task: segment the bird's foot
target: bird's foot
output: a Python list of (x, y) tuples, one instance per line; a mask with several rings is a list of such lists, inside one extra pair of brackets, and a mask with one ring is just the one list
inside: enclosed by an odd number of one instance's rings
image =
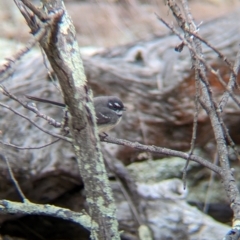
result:
[(107, 133), (103, 132), (100, 134), (99, 135), (101, 141), (105, 139), (108, 135)]

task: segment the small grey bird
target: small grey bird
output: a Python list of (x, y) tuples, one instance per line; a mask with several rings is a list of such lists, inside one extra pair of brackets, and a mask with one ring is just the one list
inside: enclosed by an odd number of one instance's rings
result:
[[(113, 128), (121, 121), (122, 117), (123, 111), (127, 111), (123, 104), (121, 100), (117, 97), (113, 96), (102, 96), (98, 97), (94, 97), (93, 102), (95, 109), (97, 120), (97, 124), (99, 133), (103, 133), (107, 132)], [(45, 99), (32, 96), (26, 95), (27, 98), (36, 101), (46, 103), (65, 108), (65, 104)]]

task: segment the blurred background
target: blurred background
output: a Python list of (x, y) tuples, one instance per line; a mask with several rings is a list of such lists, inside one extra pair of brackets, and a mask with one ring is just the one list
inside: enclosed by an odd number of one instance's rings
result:
[[(166, 8), (164, 0), (104, 0), (92, 0), (88, 1), (72, 0), (65, 0), (66, 7), (73, 20), (78, 36), (78, 41), (81, 46), (111, 47), (132, 42), (140, 39), (144, 39), (156, 35), (160, 35), (166, 33), (166, 29), (156, 18), (155, 13), (164, 18), (172, 20), (171, 15)], [(13, 1), (0, 0), (0, 38), (14, 39), (21, 42), (26, 42), (29, 38), (29, 30), (24, 20), (15, 6)], [(236, 0), (193, 0), (189, 2), (194, 17), (197, 23), (204, 22), (221, 16), (231, 11), (240, 6), (240, 1)], [(33, 1), (37, 3), (38, 1)]]
[[(194, 112), (194, 77), (188, 52), (186, 48), (180, 53), (174, 52), (174, 47), (180, 43), (178, 38), (167, 34), (169, 30), (158, 21), (156, 14), (175, 25), (174, 19), (166, 6), (164, 0), (96, 0), (82, 1), (66, 0), (65, 4), (76, 28), (78, 42), (81, 47), (81, 53), (91, 53), (99, 49), (110, 48), (91, 57), (83, 56), (85, 71), (91, 87), (96, 95), (108, 95), (113, 94), (121, 97), (129, 110), (111, 135), (147, 144), (185, 151), (189, 150), (192, 133), (192, 120)], [(74, 154), (70, 145), (60, 141), (46, 151), (19, 152), (11, 149), (7, 151), (16, 176), (28, 198), (34, 202), (49, 203), (79, 211), (84, 206), (83, 187), (79, 180), (79, 176)], [(240, 0), (193, 0), (188, 2), (197, 25), (203, 23), (200, 33), (232, 61), (235, 57), (240, 37), (239, 18), (224, 19), (218, 23), (214, 21), (204, 25), (208, 21), (227, 15), (240, 8)], [(231, 223), (231, 210), (220, 179), (198, 164), (190, 162), (187, 183), (189, 190), (187, 201), (208, 213), (222, 223)], [(182, 178), (182, 171), (186, 160), (175, 158), (157, 159), (161, 157), (113, 145), (107, 144), (104, 148), (126, 165), (136, 181), (141, 183), (162, 181), (166, 179)], [(48, 72), (42, 62), (42, 56), (40, 51), (31, 50), (24, 58), (20, 65), (15, 66), (17, 70), (5, 83), (9, 90), (22, 99), (27, 94), (58, 100), (61, 96), (49, 78)], [(32, 38), (25, 21), (12, 1), (0, 0), (0, 61), (14, 53)], [(39, 146), (49, 142), (49, 136), (36, 134), (31, 125), (24, 120), (16, 117), (0, 108), (0, 124), (2, 137), (20, 146)], [(197, 147), (195, 154), (202, 156), (211, 161), (217, 161), (215, 143), (207, 115), (202, 113), (199, 115)], [(225, 114), (226, 122), (235, 143), (240, 144), (239, 109), (230, 102)], [(9, 177), (4, 161), (1, 166), (0, 187), (0, 197), (12, 200), (18, 199), (13, 183), (8, 179), (8, 185), (3, 181)], [(225, 80), (229, 80), (229, 70), (223, 62), (205, 46), (204, 51), (210, 64), (220, 71)], [(39, 105), (45, 114), (61, 120), (60, 110)], [(223, 91), (214, 77), (209, 75), (216, 99)], [(5, 223), (5, 229), (2, 225), (0, 234), (11, 232), (13, 226), (21, 228), (19, 221), (15, 223)], [(210, 228), (209, 233), (214, 230), (226, 232), (222, 225), (212, 228), (206, 219), (199, 224), (200, 236), (203, 222)], [(19, 109), (29, 116), (29, 111), (25, 110), (18, 104), (5, 98), (4, 100), (15, 109)], [(232, 165), (236, 173), (240, 172), (239, 162), (234, 156)], [(128, 224), (122, 221), (122, 229), (132, 231), (130, 215)], [(47, 123), (38, 119), (32, 114), (34, 121), (42, 123), (45, 128), (52, 129)], [(240, 174), (236, 174), (236, 179), (240, 183)], [(26, 225), (33, 221), (27, 217)], [(185, 237), (176, 237), (172, 239), (188, 239)], [(191, 227), (187, 227), (180, 232), (188, 231)], [(182, 208), (178, 218), (182, 220)], [(39, 231), (44, 229), (41, 221)], [(197, 220), (202, 217), (192, 217)], [(0, 222), (6, 220), (1, 217)], [(66, 239), (73, 239), (68, 235)], [(39, 1), (33, 1), (39, 5)]]

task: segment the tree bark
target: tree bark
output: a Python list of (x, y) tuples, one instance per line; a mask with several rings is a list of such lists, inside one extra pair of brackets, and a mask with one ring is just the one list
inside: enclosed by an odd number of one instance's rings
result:
[(119, 239), (118, 226), (116, 215), (116, 207), (114, 203), (102, 156), (96, 123), (96, 119), (92, 99), (91, 92), (88, 88), (78, 45), (76, 41), (76, 35), (74, 27), (71, 20), (66, 11), (63, 1), (59, 0), (46, 1), (42, 0), (44, 12), (39, 12), (27, 1), (23, 1), (26, 6), (30, 7), (33, 12), (34, 16), (26, 12), (22, 12), (33, 34), (39, 31), (39, 21), (46, 21), (54, 12), (58, 13), (52, 24), (47, 28), (46, 35), (41, 39), (40, 44), (49, 60), (51, 66), (59, 81), (64, 99), (66, 105), (70, 114), (69, 119), (69, 127), (72, 139), (73, 146), (76, 156), (80, 173), (85, 186), (87, 200), (89, 213), (92, 219), (91, 238), (104, 240), (111, 239)]

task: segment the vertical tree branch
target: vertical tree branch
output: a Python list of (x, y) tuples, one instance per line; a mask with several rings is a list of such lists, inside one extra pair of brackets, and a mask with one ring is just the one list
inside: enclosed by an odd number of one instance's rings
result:
[[(62, 1), (60, 0), (52, 0), (48, 1), (42, 0), (43, 8), (47, 16), (56, 15), (55, 20), (48, 30), (45, 37), (40, 41), (40, 45), (44, 49), (52, 68), (55, 72), (58, 78), (62, 91), (65, 103), (70, 114), (69, 126), (71, 135), (73, 139), (73, 145), (77, 160), (81, 176), (85, 186), (87, 201), (89, 209), (89, 214), (92, 218), (93, 224), (91, 231), (91, 238), (105, 240), (119, 239), (118, 226), (116, 215), (116, 208), (114, 203), (102, 156), (96, 123), (94, 110), (91, 93), (88, 89), (85, 75), (78, 45), (76, 39), (75, 29)], [(37, 18), (37, 21), (32, 21), (29, 25), (34, 33), (37, 28), (38, 29), (36, 25), (42, 20)], [(35, 19), (38, 15), (42, 16), (44, 14), (35, 14)], [(36, 23), (35, 27), (32, 23)], [(32, 19), (32, 16), (28, 18)]]
[(234, 213), (234, 217), (233, 228), (237, 226), (237, 224), (239, 228), (240, 214), (240, 198), (239, 191), (231, 170), (229, 163), (227, 145), (225, 139), (224, 130), (222, 124), (222, 119), (218, 111), (212, 95), (211, 89), (208, 82), (206, 74), (206, 68), (202, 62), (194, 56), (197, 54), (203, 58), (201, 44), (199, 39), (196, 38), (189, 34), (189, 30), (192, 32), (196, 32), (197, 30), (193, 21), (190, 13), (188, 7), (186, 7), (186, 1), (183, 1), (184, 10), (187, 17), (187, 21), (186, 22), (181, 13), (180, 9), (177, 5), (174, 0), (168, 0), (167, 3), (174, 15), (179, 25), (185, 33), (185, 38), (187, 42), (191, 44), (192, 48), (190, 51), (192, 58), (193, 65), (195, 69), (196, 75), (196, 79), (200, 84), (202, 97), (201, 98), (201, 103), (209, 116), (213, 129), (216, 141), (217, 147), (217, 151), (222, 171), (221, 175), (225, 189), (230, 200), (232, 209)]

